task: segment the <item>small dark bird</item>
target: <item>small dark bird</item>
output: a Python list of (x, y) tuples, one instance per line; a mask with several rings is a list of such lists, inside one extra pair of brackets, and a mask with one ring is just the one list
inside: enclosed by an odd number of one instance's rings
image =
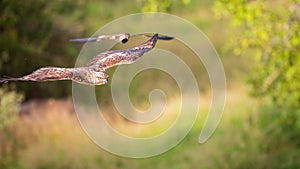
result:
[[(91, 85), (100, 85), (108, 83), (108, 76), (105, 71), (110, 68), (119, 65), (126, 64), (130, 64), (134, 62), (142, 56), (147, 52), (154, 48), (158, 38), (158, 34), (155, 34), (147, 41), (143, 43), (136, 47), (124, 50), (112, 50), (98, 54), (98, 55), (94, 56), (85, 67), (68, 68), (52, 67), (44, 67), (39, 69), (28, 75), (22, 77), (16, 78), (4, 78), (0, 79), (0, 83), (5, 83), (11, 81), (34, 81), (41, 82), (48, 81), (67, 80), (71, 80), (82, 84)], [(114, 39), (120, 39), (120, 35), (109, 36)], [(127, 35), (126, 33), (122, 35)]]
[[(113, 40), (118, 42), (125, 43), (130, 39), (130, 37), (140, 36), (145, 37), (152, 37), (151, 35), (145, 34), (135, 34), (123, 33), (121, 34), (106, 35), (94, 36), (89, 38), (85, 38), (73, 39), (69, 41), (72, 42), (84, 43), (89, 42), (97, 42), (103, 40), (110, 39), (108, 40)], [(157, 39), (162, 40), (172, 40), (173, 38), (174, 37), (166, 36), (158, 36)]]

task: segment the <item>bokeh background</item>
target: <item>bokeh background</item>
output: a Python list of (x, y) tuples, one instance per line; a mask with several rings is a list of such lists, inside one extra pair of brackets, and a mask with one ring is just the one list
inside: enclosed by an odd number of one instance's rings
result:
[[(172, 45), (194, 71), (201, 91), (201, 106), (199, 117), (191, 131), (179, 145), (164, 154), (155, 157), (143, 159), (130, 159), (117, 156), (104, 151), (91, 141), (81, 128), (73, 109), (71, 83), (66, 81), (41, 83), (24, 82), (1, 84), (0, 89), (0, 168), (27, 169), (69, 168), (73, 169), (92, 168), (152, 168), (291, 168), (300, 168), (300, 53), (300, 0), (277, 0), (273, 1), (251, 0), (200, 0), (56, 0), (52, 1), (44, 0), (36, 1), (0, 0), (0, 76), (9, 76), (16, 77), (27, 74), (40, 67), (52, 65), (52, 66), (73, 67), (82, 45), (68, 43), (69, 39), (80, 37), (88, 37), (105, 24), (119, 17), (138, 12), (166, 12), (187, 19), (203, 31), (215, 46), (223, 62), (227, 79), (227, 94), (226, 105), (221, 123), (212, 137), (204, 144), (198, 144), (199, 134), (210, 105), (210, 86), (205, 69), (196, 64), (183, 55), (194, 55), (183, 49), (177, 49), (176, 42)], [(171, 99), (169, 103), (174, 109), (178, 108), (176, 104), (172, 105), (172, 100), (178, 99), (178, 94), (174, 93), (178, 89), (172, 78), (154, 71), (148, 71), (134, 78), (130, 92), (133, 103), (140, 108), (148, 107), (147, 97), (153, 86), (164, 89)], [(107, 85), (96, 88), (99, 104), (104, 110), (105, 116), (112, 126), (123, 132), (136, 137), (150, 136), (164, 129), (166, 124), (177, 116), (171, 115), (157, 125), (149, 127), (135, 127), (116, 113), (110, 95), (110, 87)], [(108, 72), (113, 75), (114, 68)], [(165, 41), (159, 45), (167, 45)], [(114, 48), (123, 48), (119, 45)]]

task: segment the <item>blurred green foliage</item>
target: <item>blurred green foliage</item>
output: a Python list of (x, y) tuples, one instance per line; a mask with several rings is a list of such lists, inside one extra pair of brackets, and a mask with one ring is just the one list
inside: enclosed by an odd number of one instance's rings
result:
[(4, 88), (0, 88), (0, 129), (4, 129), (17, 122), (19, 109), (19, 105), (23, 99), (23, 96), (13, 91), (8, 91), (8, 89)]
[[(12, 0), (0, 0), (0, 68), (1, 76), (19, 77), (29, 73), (41, 67), (48, 66), (73, 67), (80, 50), (80, 45), (69, 43), (69, 39), (75, 38), (79, 36), (85, 37), (90, 35), (101, 26), (116, 18), (133, 12), (152, 11), (169, 11), (183, 4), (188, 4), (190, 0), (137, 0), (133, 3), (132, 1), (128, 0), (120, 2), (116, 1), (96, 0), (89, 0), (85, 1), (79, 0), (60, 0), (48, 1), (44, 0), (38, 1), (30, 0), (26, 1)], [(69, 96), (71, 92), (71, 82), (48, 82), (44, 83), (24, 82), (15, 83), (16, 90), (24, 92), (26, 101), (31, 98), (43, 98), (52, 97), (56, 98)]]
[(300, 109), (300, 92), (296, 92), (300, 90), (300, 72), (299, 68), (300, 64), (300, 56), (299, 52), (300, 48), (300, 4), (293, 0), (285, 1), (277, 1), (273, 2), (256, 0), (258, 1), (233, 0), (233, 1), (220, 0), (216, 2), (215, 10), (218, 17), (230, 17), (229, 21), (232, 27), (232, 38), (227, 47), (233, 50), (238, 57), (245, 56), (250, 56), (255, 63), (254, 69), (250, 76), (249, 82), (253, 85), (253, 94), (257, 96), (262, 96), (266, 95), (270, 96), (277, 105), (281, 107), (292, 107), (296, 109)]
[(0, 168), (6, 168), (15, 167), (19, 164), (14, 160), (17, 158), (20, 147), (20, 142), (22, 142), (15, 137), (15, 133), (11, 130), (14, 125), (18, 122), (19, 118), (19, 106), (22, 100), (23, 100), (23, 96), (13, 91), (9, 91), (8, 89), (4, 88), (0, 88), (0, 143), (1, 141), (0, 148), (0, 157), (1, 155), (0, 164)]
[[(300, 77), (300, 56), (299, 52), (300, 48), (300, 1), (296, 0), (278, 1), (267, 1), (257, 0), (253, 1), (241, 0), (234, 0), (230, 1), (224, 0), (218, 0), (215, 4), (215, 12), (217, 17), (226, 19), (230, 26), (230, 40), (226, 45), (226, 49), (232, 51), (238, 57), (246, 57), (251, 58), (252, 71), (250, 73), (248, 81), (252, 86), (252, 94), (261, 99), (270, 97), (261, 103), (260, 117), (259, 115), (261, 129), (265, 135), (264, 143), (261, 150), (268, 155), (268, 160), (273, 162), (266, 168), (299, 168), (300, 164), (292, 161), (299, 158), (300, 142)], [(294, 160), (286, 160), (287, 156)]]
[[(94, 0), (73, 0), (36, 1), (0, 0), (0, 76), (7, 75), (16, 77), (29, 73), (42, 66), (68, 66), (72, 67), (81, 46), (69, 44), (68, 40), (79, 36), (83, 37), (89, 36), (102, 25), (118, 17), (137, 12), (173, 12), (192, 21), (200, 28), (205, 28), (210, 31), (213, 43), (221, 46), (226, 42), (225, 47), (229, 52), (221, 58), (230, 65), (226, 72), (233, 70), (240, 71), (235, 63), (240, 57), (242, 68), (245, 60), (252, 60), (249, 67), (254, 67), (249, 75), (249, 82), (252, 86), (252, 94), (261, 99), (266, 96), (272, 100), (262, 101), (258, 109), (242, 88), (244, 83), (235, 85), (233, 90), (228, 92), (226, 111), (221, 123), (213, 138), (203, 145), (199, 145), (197, 141), (202, 122), (198, 121), (192, 131), (178, 146), (164, 154), (153, 158), (137, 160), (121, 158), (99, 150), (86, 136), (82, 131), (75, 116), (64, 115), (61, 111), (53, 110), (42, 120), (31, 115), (27, 124), (25, 119), (18, 120), (18, 104), (23, 100), (22, 96), (14, 92), (10, 92), (5, 88), (0, 89), (0, 123), (1, 127), (0, 136), (0, 168), (97, 168), (101, 167), (110, 168), (263, 168), (299, 168), (300, 134), (300, 103), (299, 63), (300, 30), (299, 1), (291, 0), (284, 1), (240, 0), (217, 0), (214, 7), (217, 18), (225, 18), (226, 23), (213, 20), (210, 7), (211, 2), (207, 0), (199, 4), (196, 0), (126, 0), (122, 1)], [(22, 91), (27, 99), (38, 97), (65, 97), (71, 93), (71, 83), (66, 82), (33, 83), (25, 82), (4, 84), (4, 86), (16, 86), (17, 91)], [(133, 102), (141, 103), (153, 86), (152, 83), (145, 83), (138, 76), (134, 81), (138, 87), (132, 93), (138, 97)], [(107, 98), (110, 93), (109, 85), (98, 87), (96, 93), (101, 97)], [(229, 40), (221, 38), (229, 32), (225, 29), (230, 25)], [(99, 102), (109, 108), (109, 100), (103, 99)], [(151, 73), (142, 75), (151, 82), (153, 77)], [(51, 110), (40, 110), (40, 115)], [(236, 57), (226, 57), (232, 52)], [(170, 86), (161, 86), (166, 88)]]
[[(19, 77), (25, 74), (27, 74), (40, 67), (45, 66), (72, 66), (74, 58), (73, 58), (72, 54), (76, 54), (79, 50), (75, 47), (68, 44), (68, 39), (74, 36), (75, 32), (70, 27), (66, 27), (62, 21), (63, 16), (72, 14), (76, 10), (80, 10), (81, 4), (80, 0), (72, 1), (67, 0), (57, 1), (48, 1), (44, 0), (40, 1), (28, 0), (30, 1), (8, 0), (1, 0), (0, 3), (0, 58), (0, 68), (1, 76), (12, 76)], [(26, 98), (39, 97), (45, 97), (50, 96), (59, 97), (67, 95), (71, 85), (62, 85), (55, 83), (49, 85), (33, 83), (19, 84), (18, 82), (16, 86), (18, 91), (25, 91), (26, 94)], [(77, 21), (80, 18), (78, 14)]]
[(175, 5), (186, 5), (190, 3), (190, 0), (141, 0), (143, 5), (142, 12), (170, 12), (174, 6)]

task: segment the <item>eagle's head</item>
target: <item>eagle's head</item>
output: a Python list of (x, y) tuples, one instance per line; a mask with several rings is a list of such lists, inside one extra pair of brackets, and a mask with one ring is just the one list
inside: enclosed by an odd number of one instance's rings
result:
[(91, 85), (98, 85), (107, 84), (109, 76), (104, 72), (100, 71), (101, 72), (94, 72), (93, 74), (94, 78), (90, 80), (94, 83)]

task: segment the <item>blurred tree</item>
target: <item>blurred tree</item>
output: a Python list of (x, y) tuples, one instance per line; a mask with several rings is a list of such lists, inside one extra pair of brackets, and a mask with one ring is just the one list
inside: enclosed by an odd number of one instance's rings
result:
[(8, 91), (8, 89), (4, 88), (0, 88), (0, 129), (5, 129), (16, 122), (18, 119), (19, 105), (22, 100), (23, 100), (23, 96), (20, 94), (16, 93), (12, 91)]
[[(58, 0), (50, 1), (42, 0), (38, 1), (30, 0), (25, 1), (13, 0), (0, 0), (0, 77), (6, 76), (19, 77), (29, 73), (41, 67), (48, 66), (55, 66), (72, 67), (82, 45), (75, 45), (68, 42), (72, 38), (80, 36), (89, 36), (102, 25), (119, 16), (123, 16), (130, 11), (140, 12), (141, 11), (162, 11), (167, 12), (173, 9), (180, 9), (182, 5), (190, 4), (190, 0), (136, 0), (137, 4), (130, 4), (128, 0), (121, 1), (91, 0), (84, 1), (80, 0)], [(70, 95), (71, 91), (71, 82), (48, 82), (44, 83), (26, 82), (19, 82), (14, 85), (16, 85), (16, 90), (24, 92), (25, 100), (38, 97), (64, 97)], [(4, 84), (5, 85), (10, 85), (15, 82)]]
[(278, 106), (289, 107), (291, 106), (300, 109), (300, 93), (298, 92), (300, 88), (300, 71), (298, 68), (300, 65), (300, 56), (299, 52), (300, 46), (300, 4), (293, 0), (272, 2), (264, 1), (255, 1), (235, 0), (229, 2), (225, 0), (218, 0), (215, 6), (215, 9), (217, 16), (227, 16), (231, 18), (230, 22), (232, 27), (233, 38), (230, 42), (228, 47), (233, 50), (237, 56), (246, 55), (251, 56), (255, 62), (255, 68), (250, 78), (250, 82), (253, 86), (253, 93), (257, 96), (270, 95)]
[(20, 142), (23, 142), (19, 140), (14, 136), (15, 132), (15, 129), (14, 131), (12, 126), (13, 126), (17, 123), (19, 118), (18, 114), (19, 110), (19, 105), (23, 98), (23, 96), (13, 91), (8, 91), (8, 89), (4, 88), (0, 88), (0, 138), (1, 142), (0, 147), (0, 158), (1, 156), (0, 164), (0, 168), (9, 168), (13, 166), (13, 168), (14, 168), (18, 166), (18, 161), (16, 161), (16, 156), (17, 158), (21, 146)]
[(141, 0), (143, 4), (142, 11), (143, 12), (170, 12), (170, 11), (173, 7), (174, 4), (186, 5), (186, 4), (190, 3), (190, 0)]
[[(51, 65), (60, 66), (72, 66), (74, 58), (71, 55), (79, 51), (74, 47), (68, 44), (68, 40), (74, 31), (64, 27), (64, 24), (59, 21), (63, 20), (59, 16), (69, 15), (81, 6), (80, 0), (72, 1), (68, 0), (54, 1), (49, 1), (43, 0), (39, 1), (29, 0), (25, 1), (13, 0), (0, 0), (0, 68), (1, 76), (6, 75), (17, 77), (31, 72), (39, 67)], [(57, 83), (53, 83), (49, 85), (33, 83), (17, 83), (17, 89), (20, 90), (25, 91), (27, 98), (38, 96), (39, 97), (54, 96), (58, 97), (67, 95), (71, 85), (60, 85)]]
[[(278, 151), (278, 147), (283, 147), (279, 145), (288, 143), (300, 146), (300, 141), (299, 137), (300, 131), (300, 55), (300, 0), (273, 1), (253, 0), (217, 0), (215, 4), (215, 12), (218, 17), (227, 19), (229, 23), (230, 27), (231, 40), (227, 44), (226, 48), (232, 50), (237, 57), (243, 56), (247, 56), (253, 59), (251, 65), (253, 65), (253, 69), (248, 80), (252, 86), (252, 94), (259, 97), (268, 96), (271, 100), (271, 105), (272, 109), (266, 108), (261, 109), (265, 112), (261, 119), (264, 130), (270, 134), (270, 131), (276, 133), (271, 142), (266, 143), (268, 151)], [(296, 147), (295, 151), (299, 151)]]
[(271, 97), (278, 107), (292, 107), (300, 111), (300, 83), (300, 68), (300, 56), (299, 52), (300, 46), (300, 4), (294, 0), (273, 2), (269, 1), (254, 1), (236, 0), (232, 1), (222, 0), (217, 0), (215, 7), (215, 11), (218, 17), (229, 17), (232, 28), (233, 28), (231, 32), (234, 35), (228, 45), (229, 49), (233, 49), (234, 53), (238, 56), (245, 55), (251, 56), (255, 64), (253, 72), (250, 76), (250, 82), (253, 86), (253, 94), (257, 96), (263, 96), (267, 95)]

